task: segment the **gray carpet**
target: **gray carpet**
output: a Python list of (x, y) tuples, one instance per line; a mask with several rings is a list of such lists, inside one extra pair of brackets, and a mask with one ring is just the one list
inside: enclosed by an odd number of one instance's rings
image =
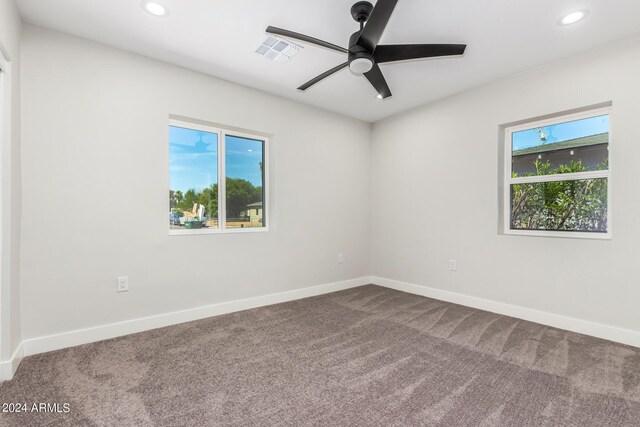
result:
[(311, 425), (548, 426), (640, 426), (640, 353), (639, 349), (502, 316), (370, 285), (312, 298), (216, 317), (26, 358), (12, 381), (0, 384), (0, 402), (68, 402), (72, 410), (66, 414), (0, 414), (1, 426), (35, 426), (88, 425), (105, 426)]

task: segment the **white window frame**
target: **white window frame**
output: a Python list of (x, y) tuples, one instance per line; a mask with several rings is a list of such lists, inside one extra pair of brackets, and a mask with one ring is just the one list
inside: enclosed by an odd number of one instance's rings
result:
[[(249, 132), (233, 130), (215, 126), (204, 125), (183, 120), (170, 119), (168, 126), (172, 126), (177, 127), (210, 133), (218, 135), (218, 183), (218, 228), (212, 229), (208, 228), (206, 229), (178, 230), (169, 228), (169, 236), (192, 235), (220, 234), (243, 233), (253, 233), (268, 232), (270, 223), (269, 182), (269, 138), (258, 133), (254, 134)], [(231, 136), (255, 140), (263, 142), (263, 197), (264, 201), (263, 214), (264, 222), (262, 227), (230, 228), (226, 228), (226, 182), (225, 158), (226, 148), (226, 136)]]
[[(578, 113), (558, 115), (546, 119), (533, 121), (505, 128), (504, 153), (503, 222), (503, 233), (508, 235), (573, 238), (585, 239), (608, 240), (612, 239), (612, 169), (611, 152), (612, 140), (612, 106), (584, 110)], [(512, 135), (520, 131), (594, 117), (604, 115), (609, 115), (609, 148), (608, 171), (589, 171), (574, 173), (512, 178)], [(576, 231), (534, 230), (517, 230), (511, 229), (511, 186), (515, 184), (550, 182), (592, 179), (593, 178), (607, 178), (607, 233)]]

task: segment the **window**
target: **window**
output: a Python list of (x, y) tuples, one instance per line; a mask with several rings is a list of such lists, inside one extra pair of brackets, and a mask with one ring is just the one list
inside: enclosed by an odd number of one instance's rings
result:
[(172, 120), (169, 127), (170, 177), (169, 202), (169, 222), (170, 234), (200, 234), (230, 232), (263, 231), (267, 229), (267, 139), (263, 137), (206, 126)]
[(226, 150), (225, 155), (226, 187), (226, 227), (231, 228), (256, 228), (264, 227), (266, 217), (263, 212), (264, 200), (264, 140), (249, 138), (230, 133), (225, 135), (225, 144)]
[(610, 238), (610, 173), (609, 156), (610, 134), (609, 126), (610, 108), (604, 108), (581, 113), (562, 116), (507, 128), (505, 137), (506, 149), (505, 167), (504, 216), (505, 234), (511, 234), (604, 238)]

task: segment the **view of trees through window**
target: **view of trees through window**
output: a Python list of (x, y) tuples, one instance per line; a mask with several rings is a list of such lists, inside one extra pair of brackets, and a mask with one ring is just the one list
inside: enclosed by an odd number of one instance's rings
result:
[(530, 230), (571, 231), (604, 233), (608, 232), (609, 128), (609, 114), (590, 117), (512, 132), (511, 136), (510, 225), (511, 230)]
[[(170, 230), (221, 229), (219, 206), (224, 199), (226, 218), (223, 228), (253, 228), (265, 226), (264, 201), (265, 203), (264, 188), (265, 141), (177, 126), (169, 126), (170, 165), (169, 216)], [(221, 188), (219, 184), (220, 159), (225, 170), (224, 195), (220, 194)], [(222, 134), (225, 142), (221, 147), (219, 139)]]

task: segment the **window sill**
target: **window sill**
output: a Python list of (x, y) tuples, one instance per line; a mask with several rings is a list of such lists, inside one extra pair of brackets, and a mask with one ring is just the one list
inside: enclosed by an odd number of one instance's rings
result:
[(522, 230), (507, 230), (500, 234), (506, 235), (517, 236), (561, 238), (576, 239), (599, 240), (612, 240), (611, 232), (605, 233), (574, 232), (564, 231), (544, 231)]
[(168, 234), (171, 236), (177, 236), (200, 235), (217, 235), (232, 234), (255, 233), (263, 233), (269, 231), (269, 227), (258, 227), (254, 228), (242, 228), (234, 229), (236, 228), (224, 229), (196, 229), (190, 230), (186, 229), (182, 230), (170, 229)]

